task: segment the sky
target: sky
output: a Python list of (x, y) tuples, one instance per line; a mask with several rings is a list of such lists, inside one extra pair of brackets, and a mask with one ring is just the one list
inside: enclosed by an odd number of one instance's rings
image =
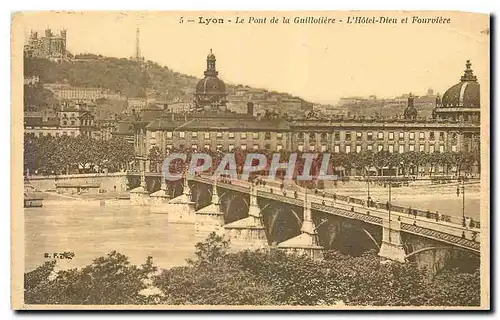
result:
[[(62, 28), (67, 28), (67, 49), (73, 53), (93, 53), (116, 57), (132, 57), (135, 53), (136, 28), (140, 28), (140, 46), (143, 57), (182, 73), (202, 77), (207, 53), (212, 49), (217, 58), (219, 77), (227, 83), (245, 85), (290, 93), (317, 103), (333, 103), (343, 96), (363, 96), (392, 97), (406, 93), (424, 94), (429, 87), (440, 93), (459, 81), (465, 67), (465, 61), (469, 59), (481, 85), (482, 102), (487, 95), (489, 82), (489, 35), (480, 32), (489, 27), (489, 16), (451, 12), (331, 12), (163, 12), (98, 12), (24, 13), (15, 17), (13, 24), (14, 43), (23, 42), (33, 28), (41, 34), (47, 26), (56, 31)], [(451, 23), (438, 25), (406, 24), (345, 24), (348, 16), (380, 17), (385, 16), (400, 19), (407, 16), (434, 17), (440, 16), (451, 19)], [(293, 21), (294, 17), (322, 17), (335, 18), (338, 23), (318, 25), (268, 23), (273, 16), (281, 19), (285, 16)], [(200, 18), (223, 18), (226, 23), (204, 25), (197, 22)], [(250, 17), (267, 18), (267, 24), (248, 23)], [(236, 17), (245, 18), (245, 24), (235, 24)], [(187, 23), (187, 19), (194, 19), (196, 23)], [(185, 23), (179, 22), (182, 16)]]

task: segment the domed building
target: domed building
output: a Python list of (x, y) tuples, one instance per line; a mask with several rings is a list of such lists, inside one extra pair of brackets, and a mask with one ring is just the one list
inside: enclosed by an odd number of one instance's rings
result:
[(447, 90), (442, 97), (436, 97), (436, 107), (433, 113), (434, 118), (445, 120), (466, 121), (480, 122), (480, 86), (471, 68), (470, 60), (467, 60), (464, 75), (460, 78), (460, 82), (454, 85)]
[(198, 109), (226, 111), (227, 96), (225, 83), (218, 78), (218, 72), (216, 69), (216, 58), (211, 49), (210, 52), (207, 56), (207, 68), (203, 75), (206, 76), (197, 83), (195, 94), (195, 104)]

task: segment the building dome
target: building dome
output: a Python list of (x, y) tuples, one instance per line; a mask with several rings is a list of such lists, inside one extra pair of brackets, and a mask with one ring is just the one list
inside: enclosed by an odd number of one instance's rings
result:
[(220, 108), (226, 106), (226, 96), (227, 96), (225, 83), (218, 78), (218, 72), (216, 69), (216, 58), (211, 49), (206, 59), (207, 67), (204, 73), (204, 78), (200, 80), (197, 84), (195, 94), (195, 102), (198, 107)]
[(208, 76), (203, 79), (201, 79), (198, 83), (196, 87), (196, 94), (210, 95), (215, 94), (226, 94), (226, 87), (224, 82), (217, 77)]
[(455, 108), (459, 107), (468, 108), (480, 108), (480, 86), (477, 81), (477, 77), (473, 73), (471, 66), (470, 60), (467, 60), (465, 74), (461, 77), (461, 81), (448, 89), (444, 94), (442, 98), (440, 107), (447, 108)]

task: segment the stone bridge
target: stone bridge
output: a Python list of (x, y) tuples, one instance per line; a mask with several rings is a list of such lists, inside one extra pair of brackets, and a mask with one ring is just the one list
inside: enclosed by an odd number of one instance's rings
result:
[[(285, 191), (276, 186), (252, 184), (244, 181), (220, 178), (216, 181), (213, 177), (196, 176), (188, 179), (184, 184), (180, 181), (172, 187), (173, 199), (163, 206), (176, 206), (162, 209), (168, 211), (169, 221), (194, 223), (197, 236), (202, 239), (212, 232), (224, 234), (230, 239), (232, 248), (237, 249), (252, 249), (273, 246), (289, 251), (302, 253), (316, 259), (322, 258), (324, 250), (337, 249), (358, 253), (371, 249), (378, 250), (381, 257), (401, 262), (414, 261), (420, 265), (434, 271), (441, 270), (449, 260), (467, 260), (479, 264), (480, 242), (480, 228), (463, 227), (460, 223), (441, 221), (423, 216), (394, 211), (389, 211), (384, 208), (367, 206), (365, 202), (355, 198), (314, 194), (304, 189), (299, 192)], [(149, 196), (155, 198), (155, 192)]]

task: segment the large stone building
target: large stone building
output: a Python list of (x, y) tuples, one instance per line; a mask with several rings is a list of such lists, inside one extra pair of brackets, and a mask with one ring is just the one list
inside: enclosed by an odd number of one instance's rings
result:
[[(206, 78), (198, 83), (196, 95), (197, 104), (204, 107), (201, 111), (182, 115), (170, 113), (164, 110), (134, 123), (136, 152), (138, 156), (145, 157), (153, 146), (157, 146), (163, 154), (170, 148), (215, 149), (231, 150), (237, 148), (250, 150), (255, 149), (348, 153), (365, 151), (412, 152), (479, 152), (480, 134), (479, 117), (471, 116), (479, 113), (479, 87), (468, 62), (466, 72), (461, 83), (450, 88), (445, 94), (442, 100), (437, 99), (436, 112), (438, 118), (419, 118), (413, 95), (409, 94), (404, 118), (388, 118), (348, 117), (286, 119), (282, 117), (266, 118), (254, 116), (253, 104), (248, 103), (247, 114), (236, 114), (223, 109), (225, 96), (223, 82), (216, 77), (215, 58), (210, 53), (208, 61), (213, 58), (214, 64), (208, 64)], [(207, 82), (213, 83), (212, 89), (208, 90)], [(216, 101), (217, 108), (211, 108)]]
[(51, 29), (46, 29), (43, 37), (39, 37), (38, 32), (34, 31), (31, 31), (27, 44), (24, 47), (24, 52), (25, 56), (51, 59), (52, 60), (60, 61), (66, 58), (66, 41), (67, 33), (65, 29), (62, 30), (57, 34), (52, 33)]
[(54, 113), (26, 112), (24, 116), (24, 133), (39, 137), (45, 136), (54, 137), (59, 137), (64, 135), (73, 136), (85, 135), (92, 138), (99, 139), (107, 139), (111, 138), (110, 130), (112, 130), (107, 123), (101, 127), (96, 124), (90, 107), (86, 105), (70, 104), (64, 104)]
[(73, 87), (68, 84), (51, 83), (49, 84), (43, 84), (44, 88), (53, 92), (55, 97), (59, 100), (63, 100), (72, 101), (78, 103), (86, 103), (95, 102), (95, 100), (105, 97), (105, 93), (103, 89), (99, 88), (83, 87)]

